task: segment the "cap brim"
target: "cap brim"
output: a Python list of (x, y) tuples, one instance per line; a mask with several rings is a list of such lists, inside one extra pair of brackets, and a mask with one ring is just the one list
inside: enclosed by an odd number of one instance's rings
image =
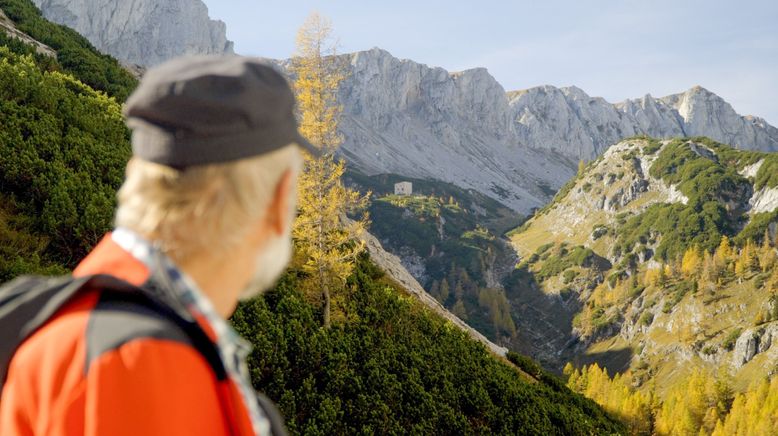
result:
[(298, 133), (297, 137), (295, 142), (305, 151), (313, 157), (317, 158), (322, 156), (322, 151), (317, 147), (312, 144), (306, 139)]

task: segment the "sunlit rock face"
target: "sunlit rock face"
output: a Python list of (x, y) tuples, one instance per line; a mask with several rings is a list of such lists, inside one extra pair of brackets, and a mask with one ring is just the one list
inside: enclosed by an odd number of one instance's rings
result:
[(96, 48), (126, 63), (150, 66), (158, 64), (177, 56), (191, 54), (217, 54), (233, 52), (233, 43), (226, 39), (226, 23), (209, 19), (207, 6), (200, 0), (170, 0), (164, 1), (138, 0), (33, 0), (47, 19), (71, 27), (87, 38)]
[(576, 87), (560, 88), (545, 86), (507, 93), (485, 69), (479, 68), (455, 73), (394, 57), (383, 49), (375, 49), (340, 56), (349, 76), (341, 86), (343, 147), (341, 151), (351, 165), (368, 174), (393, 173), (412, 177), (442, 180), (486, 194), (519, 211), (525, 211), (549, 201), (549, 188), (553, 191), (573, 175), (579, 160), (591, 160), (603, 154), (608, 147), (628, 137), (645, 134), (653, 137), (704, 136), (742, 148), (778, 151), (778, 130), (758, 118), (739, 116), (725, 100), (699, 86), (682, 93), (658, 99), (649, 96), (616, 104), (591, 96)]
[(349, 70), (348, 77), (341, 87), (341, 101), (344, 109), (341, 125), (344, 141), (341, 151), (351, 165), (368, 174), (392, 173), (413, 177), (441, 180), (484, 193), (517, 210), (527, 211), (548, 201), (548, 188), (557, 188), (574, 173), (575, 162), (560, 155), (553, 150), (535, 149), (522, 142), (516, 130), (511, 107), (505, 89), (483, 68), (454, 73), (406, 60), (399, 60), (380, 48), (343, 56)]

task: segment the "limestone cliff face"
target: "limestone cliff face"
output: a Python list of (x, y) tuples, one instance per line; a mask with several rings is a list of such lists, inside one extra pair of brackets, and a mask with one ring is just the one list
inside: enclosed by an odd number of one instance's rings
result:
[(350, 74), (340, 90), (344, 110), (341, 128), (345, 142), (341, 151), (352, 166), (367, 174), (394, 173), (410, 177), (442, 180), (486, 194), (521, 212), (542, 205), (550, 199), (548, 188), (556, 189), (572, 175), (579, 159), (591, 160), (603, 154), (607, 148), (625, 138), (643, 134), (659, 138), (686, 136), (706, 136), (739, 148), (778, 152), (778, 130), (759, 118), (739, 116), (725, 100), (699, 86), (682, 93), (658, 99), (649, 96), (616, 104), (588, 95), (580, 89), (545, 86), (507, 93), (485, 69), (480, 68), (454, 73), (394, 57), (385, 50), (375, 49), (341, 56)]
[(592, 98), (576, 87), (558, 88), (551, 86), (543, 86), (511, 93), (510, 105), (513, 111), (516, 128), (523, 142), (535, 147), (557, 151), (576, 160), (581, 159), (589, 160), (601, 154), (610, 145), (625, 137), (635, 136), (636, 132), (634, 123), (623, 116), (621, 112), (602, 98)]
[(341, 130), (345, 139), (341, 152), (354, 167), (367, 174), (392, 173), (413, 177), (442, 180), (486, 194), (517, 210), (524, 211), (543, 204), (549, 195), (540, 186), (557, 187), (573, 174), (574, 163), (550, 150), (537, 150), (521, 142), (512, 122), (510, 106), (505, 91), (484, 68), (455, 73), (405, 60), (399, 60), (380, 48), (343, 56), (349, 67), (349, 76), (341, 88), (341, 100), (344, 108)]
[(662, 99), (660, 103), (670, 107), (683, 121), (683, 129), (687, 136), (707, 136), (715, 140), (743, 149), (752, 149), (766, 151), (778, 151), (778, 129), (768, 124), (761, 118), (750, 116), (743, 117), (737, 114), (731, 105), (715, 94), (701, 87), (697, 86), (683, 93), (669, 96)]
[(90, 40), (95, 47), (127, 63), (151, 66), (180, 55), (229, 53), (233, 52), (233, 45), (226, 37), (226, 25), (222, 22), (209, 19), (207, 6), (200, 0), (169, 0), (164, 2), (145, 0), (33, 0), (47, 19), (71, 27)]

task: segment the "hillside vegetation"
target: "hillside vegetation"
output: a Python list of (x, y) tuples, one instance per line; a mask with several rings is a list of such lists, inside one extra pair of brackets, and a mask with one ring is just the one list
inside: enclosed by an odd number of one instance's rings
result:
[(279, 402), (282, 411), (290, 420), (290, 431), (299, 434), (623, 434), (624, 428), (578, 394), (574, 394), (553, 376), (536, 380), (520, 374), (518, 370), (490, 355), (482, 345), (471, 340), (464, 333), (430, 312), (413, 298), (404, 296), (364, 257), (355, 274), (350, 278), (345, 320), (329, 329), (322, 329), (319, 308), (299, 293), (295, 269), (286, 275), (278, 287), (266, 296), (240, 306), (233, 318), (237, 330), (255, 345), (250, 363), (254, 385)]
[[(372, 221), (371, 232), (380, 239), (385, 248), (400, 257), (406, 267), (427, 291), (449, 310), (494, 341), (509, 343), (517, 334), (502, 281), (511, 273), (515, 259), (513, 251), (502, 235), (505, 231), (521, 222), (522, 217), (498, 202), (481, 194), (441, 182), (403, 178), (395, 175), (365, 176), (351, 171), (348, 180), (363, 191), (371, 190), (374, 194), (374, 200), (370, 206), (369, 213)], [(412, 181), (415, 194), (409, 196), (393, 195), (393, 185), (400, 181)]]
[[(338, 313), (330, 328), (323, 328), (319, 302), (302, 292), (304, 259), (299, 258), (274, 291), (241, 306), (231, 321), (255, 346), (249, 364), (254, 385), (268, 393), (284, 411), (292, 434), (341, 434), (345, 433), (424, 434), (623, 434), (625, 428), (595, 404), (549, 376), (534, 378), (488, 353), (484, 347), (431, 312), (388, 280), (366, 256), (362, 256), (339, 295)], [(0, 278), (6, 280), (24, 273), (65, 274), (110, 229), (116, 194), (130, 150), (118, 103), (128, 89), (121, 78), (114, 82), (115, 62), (97, 53), (72, 32), (47, 24), (24, 2), (3, 1), (0, 6), (31, 35), (50, 30), (52, 39), (41, 38), (54, 49), (77, 56), (84, 49), (83, 65), (34, 55), (29, 48), (15, 41), (2, 39), (0, 47), (0, 251)], [(96, 91), (89, 83), (111, 94)]]
[(0, 112), (2, 119), (0, 134), (0, 180), (2, 203), (3, 244), (1, 250), (7, 251), (0, 262), (0, 277), (4, 280), (27, 270), (47, 270), (56, 264), (70, 269), (102, 235), (111, 223), (115, 201), (115, 192), (123, 179), (123, 166), (129, 157), (128, 133), (123, 123), (119, 105), (115, 100), (95, 91), (67, 74), (42, 69), (31, 56), (14, 53), (8, 47), (0, 46)]
[[(548, 207), (539, 212), (510, 236), (522, 259), (517, 270), (537, 281), (536, 287), (549, 301), (560, 301), (561, 311), (552, 316), (525, 312), (533, 321), (566, 322), (561, 338), (548, 337), (562, 345), (534, 356), (558, 369), (566, 360), (584, 368), (571, 378), (571, 385), (627, 420), (634, 433), (687, 434), (689, 429), (707, 434), (772, 434), (762, 429), (778, 430), (778, 423), (769, 420), (729, 433), (720, 433), (743, 420), (743, 413), (773, 413), (771, 408), (745, 411), (715, 397), (712, 387), (704, 387), (704, 400), (689, 399), (682, 387), (697, 374), (725, 381), (728, 388), (746, 398), (772, 395), (770, 378), (778, 367), (778, 349), (772, 346), (778, 327), (778, 255), (775, 232), (778, 226), (778, 155), (736, 150), (705, 138), (688, 138), (662, 142), (646, 138), (632, 138), (610, 148), (604, 156), (585, 166)], [(619, 376), (592, 390), (580, 382), (582, 375), (604, 366)], [(590, 374), (590, 378), (609, 380), (606, 376)], [(547, 357), (552, 351), (559, 353), (557, 359)]]
[[(47, 71), (62, 71), (71, 75), (95, 90), (102, 91), (120, 101), (125, 100), (136, 86), (137, 82), (130, 73), (123, 68), (117, 60), (96, 50), (87, 39), (68, 27), (53, 23), (44, 19), (39, 10), (30, 0), (0, 0), (0, 8), (14, 23), (17, 29), (55, 50), (57, 54), (56, 62), (50, 62), (40, 55), (39, 63)], [(0, 44), (8, 45), (8, 37), (0, 32)]]

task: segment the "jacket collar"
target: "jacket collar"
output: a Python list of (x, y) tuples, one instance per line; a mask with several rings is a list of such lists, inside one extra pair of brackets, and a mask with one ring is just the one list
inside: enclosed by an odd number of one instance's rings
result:
[(90, 253), (87, 257), (82, 260), (73, 272), (73, 276), (77, 278), (94, 275), (105, 274), (111, 275), (136, 286), (140, 286), (147, 282), (151, 276), (151, 272), (148, 266), (118, 245), (112, 238), (112, 233), (108, 233)]

